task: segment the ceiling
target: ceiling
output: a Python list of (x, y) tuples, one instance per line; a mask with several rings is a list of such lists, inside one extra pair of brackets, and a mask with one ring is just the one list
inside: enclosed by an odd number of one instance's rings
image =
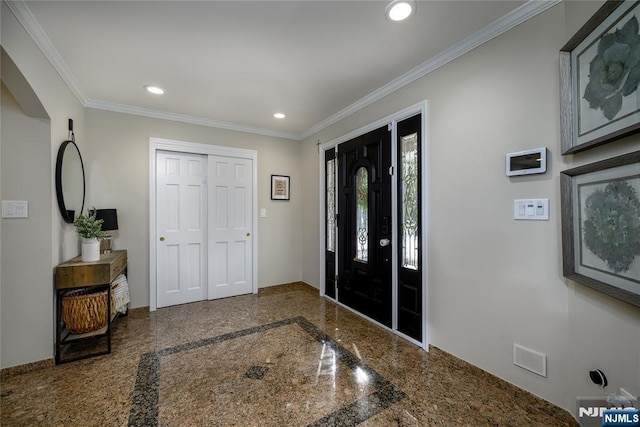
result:
[[(403, 23), (393, 23), (385, 20), (386, 1), (56, 1), (15, 1), (9, 5), (81, 102), (87, 107), (125, 112), (296, 139), (301, 139), (406, 84), (553, 5), (555, 1), (419, 1), (416, 14)], [(148, 94), (142, 87), (150, 84), (164, 87), (165, 95)], [(275, 112), (285, 113), (287, 118), (279, 120), (272, 117)]]

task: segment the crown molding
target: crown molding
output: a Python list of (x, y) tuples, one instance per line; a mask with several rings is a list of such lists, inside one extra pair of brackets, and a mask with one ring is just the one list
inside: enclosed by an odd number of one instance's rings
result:
[(262, 135), (299, 141), (301, 140), (299, 134), (276, 131), (269, 129), (211, 119), (202, 117), (161, 111), (140, 107), (97, 100), (89, 99), (84, 107), (115, 112), (152, 118), (179, 122), (222, 129)]
[(85, 107), (88, 98), (86, 94), (79, 84), (75, 77), (71, 72), (52, 43), (23, 0), (16, 0), (14, 1), (5, 1), (5, 3), (45, 56), (81, 104)]
[(319, 123), (301, 134), (301, 141), (361, 110), (388, 95), (421, 78), (443, 66), (522, 23), (549, 9), (563, 0), (529, 0), (529, 1), (486, 27), (430, 59), (371, 93), (349, 106)]
[(187, 123), (223, 129), (301, 141), (344, 119), (432, 72), (509, 30), (560, 3), (563, 0), (529, 0), (524, 4), (481, 30), (383, 86), (300, 134), (275, 131), (268, 129), (194, 116), (160, 111), (138, 107), (89, 99), (23, 0), (4, 1), (82, 105), (86, 107)]
[(300, 134), (276, 131), (268, 129), (194, 116), (160, 111), (145, 108), (90, 99), (86, 94), (30, 10), (23, 0), (5, 1), (11, 11), (39, 48), (81, 104), (86, 108), (91, 108), (173, 121), (242, 132), (301, 141)]

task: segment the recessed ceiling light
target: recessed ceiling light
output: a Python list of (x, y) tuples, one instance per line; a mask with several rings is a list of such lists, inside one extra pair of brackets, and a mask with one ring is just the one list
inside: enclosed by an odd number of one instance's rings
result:
[(144, 88), (150, 93), (159, 95), (164, 94), (164, 90), (161, 88), (157, 86), (149, 85), (144, 86)]
[(273, 116), (278, 119), (283, 119), (287, 116), (285, 114), (281, 113), (275, 113)]
[(415, 1), (411, 0), (394, 0), (386, 7), (386, 15), (387, 19), (393, 22), (399, 22), (407, 19), (414, 13), (416, 9), (416, 5)]

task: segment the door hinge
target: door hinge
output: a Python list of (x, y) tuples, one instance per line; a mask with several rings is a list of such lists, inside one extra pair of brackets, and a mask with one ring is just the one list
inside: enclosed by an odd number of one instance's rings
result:
[(389, 169), (389, 175), (392, 176), (394, 175), (394, 166), (390, 166)]
[(392, 131), (393, 127), (393, 123), (389, 123), (388, 126), (388, 131)]

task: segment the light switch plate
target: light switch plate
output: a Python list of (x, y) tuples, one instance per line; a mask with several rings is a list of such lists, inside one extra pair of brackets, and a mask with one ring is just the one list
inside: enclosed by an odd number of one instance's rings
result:
[(514, 200), (514, 219), (519, 220), (549, 220), (549, 198), (545, 199), (518, 199)]
[(28, 201), (23, 201), (7, 200), (2, 202), (2, 218), (28, 218)]
[(267, 216), (267, 212), (265, 208), (261, 208), (259, 213), (259, 217), (262, 218), (266, 218)]

